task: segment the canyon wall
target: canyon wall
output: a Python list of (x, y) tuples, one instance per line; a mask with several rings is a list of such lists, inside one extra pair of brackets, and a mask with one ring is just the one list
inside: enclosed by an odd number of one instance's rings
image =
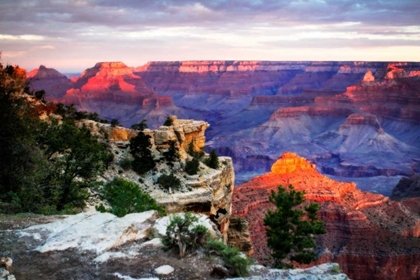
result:
[(258, 176), (234, 189), (233, 198), (233, 214), (245, 218), (249, 223), (251, 238), (256, 258), (262, 261), (271, 253), (266, 245), (265, 229), (263, 223), (263, 219), (267, 210), (275, 207), (267, 200), (271, 190), (277, 190), (278, 185), (287, 186), (291, 184), (297, 190), (306, 192), (305, 200), (320, 203), (319, 216), (324, 222), (327, 233), (317, 237), (317, 243), (320, 257), (317, 263), (331, 261), (338, 262), (342, 270), (352, 279), (418, 279), (420, 275), (420, 245), (419, 241), (420, 233), (420, 198), (414, 198), (399, 202), (390, 200), (382, 195), (364, 192), (357, 189), (355, 184), (335, 181), (324, 176), (317, 172), (313, 164), (293, 153), (285, 153), (273, 165), (271, 172)]
[[(150, 62), (143, 66), (130, 68), (119, 62), (102, 62), (87, 70), (78, 78), (70, 80), (70, 87), (61, 93), (47, 93), (46, 98), (77, 105), (80, 109), (99, 112), (100, 116), (109, 120), (116, 119), (127, 126), (146, 118), (151, 128), (158, 128), (168, 115), (177, 115), (181, 118), (206, 119), (212, 126), (207, 133), (207, 150), (216, 149), (219, 154), (232, 157), (239, 182), (243, 182), (255, 175), (269, 171), (272, 164), (285, 151), (296, 152), (314, 161), (322, 172), (345, 178), (357, 178), (362, 189), (378, 191), (389, 196), (393, 185), (402, 176), (410, 176), (420, 171), (420, 90), (420, 63), (398, 62), (320, 62), (254, 61), (176, 61), (172, 62)], [(38, 71), (38, 84), (48, 75), (40, 75), (46, 71), (42, 66)], [(57, 77), (57, 83), (66, 88), (69, 84)], [(51, 78), (45, 78), (46, 84), (51, 83)], [(384, 180), (385, 176), (391, 176), (393, 180)]]

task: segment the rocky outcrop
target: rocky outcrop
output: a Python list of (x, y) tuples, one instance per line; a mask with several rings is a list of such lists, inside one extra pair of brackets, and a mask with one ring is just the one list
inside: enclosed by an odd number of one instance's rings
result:
[[(297, 280), (308, 279), (341, 280), (346, 280), (350, 279), (348, 276), (341, 272), (339, 265), (336, 263), (326, 263), (320, 265), (309, 268), (303, 269), (268, 269), (262, 266), (258, 265), (252, 265), (250, 269), (255, 276), (239, 278), (241, 280), (248, 280), (271, 279), (282, 279)], [(237, 278), (227, 278), (232, 280)]]
[(0, 257), (0, 280), (16, 280), (15, 276), (10, 272), (12, 272), (12, 268), (13, 260), (9, 257)]
[(47, 94), (46, 95), (47, 100), (51, 100), (57, 98), (61, 98), (65, 93), (71, 86), (71, 81), (67, 77), (56, 70), (52, 68), (48, 68), (43, 65), (41, 65), (38, 69), (34, 69), (27, 74), (27, 77), (31, 90), (36, 91), (44, 90)]
[(415, 175), (410, 178), (406, 177), (401, 178), (401, 179), (396, 186), (392, 191), (391, 199), (396, 199), (398, 200), (406, 198), (415, 197), (420, 197), (420, 177), (419, 175)]
[[(191, 142), (195, 150), (199, 151), (203, 150), (205, 142), (205, 131), (209, 126), (208, 122), (191, 120), (179, 119), (175, 116), (171, 116), (172, 126), (162, 126), (155, 130), (146, 129), (142, 132), (150, 136), (151, 150), (157, 166), (146, 174), (140, 175), (131, 170), (123, 171), (119, 165), (123, 160), (132, 159), (129, 149), (129, 140), (137, 135), (138, 131), (120, 127), (112, 127), (108, 124), (103, 124), (92, 121), (82, 121), (88, 128), (103, 141), (107, 141), (111, 148), (114, 155), (114, 165), (105, 172), (104, 177), (108, 181), (117, 176), (123, 177), (140, 185), (143, 190), (147, 192), (166, 208), (167, 213), (174, 213), (191, 211), (208, 215), (218, 226), (226, 241), (229, 224), (229, 219), (231, 214), (232, 196), (234, 185), (234, 172), (231, 158), (225, 157), (219, 157), (220, 167), (216, 169), (209, 168), (202, 162), (197, 175), (189, 175), (183, 170), (187, 160), (191, 160), (191, 156), (186, 153)], [(172, 174), (180, 180), (181, 186), (179, 190), (167, 190), (160, 187), (158, 179), (162, 174)], [(171, 142), (173, 142), (180, 158), (170, 165), (164, 159), (163, 153), (168, 151)]]
[(229, 246), (237, 248), (242, 252), (249, 256), (249, 255), (253, 254), (252, 242), (250, 238), (249, 227), (249, 223), (244, 219), (240, 217), (236, 216), (231, 216), (230, 220), (230, 224), (228, 234), (228, 244)]
[(338, 262), (345, 273), (352, 279), (417, 279), (420, 275), (420, 269), (417, 265), (420, 255), (420, 249), (418, 242), (420, 231), (420, 217), (418, 209), (418, 204), (413, 201), (400, 202), (392, 201), (381, 195), (363, 192), (357, 189), (354, 183), (347, 183), (335, 181), (320, 174), (310, 162), (291, 153), (286, 153), (274, 165), (271, 172), (258, 176), (247, 182), (236, 187), (233, 196), (233, 214), (243, 217), (249, 222), (251, 237), (256, 258), (262, 260), (270, 253), (266, 246), (265, 232), (263, 221), (267, 209), (273, 209), (273, 205), (267, 200), (271, 190), (276, 190), (278, 185), (287, 186), (291, 184), (298, 190), (305, 191), (306, 200), (319, 203), (321, 207), (319, 213), (320, 218), (324, 221), (327, 234), (319, 236), (317, 240), (318, 248), (321, 256), (319, 262), (331, 261)]

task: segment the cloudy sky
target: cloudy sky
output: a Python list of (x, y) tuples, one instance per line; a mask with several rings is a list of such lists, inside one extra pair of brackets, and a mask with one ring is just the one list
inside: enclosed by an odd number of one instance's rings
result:
[(351, 0), (215, 0), (203, 1), (169, 0), (0, 0), (0, 50), (2, 54), (2, 63), (17, 64), (29, 70), (43, 64), (63, 72), (78, 72), (90, 67), (100, 61), (121, 61), (130, 66), (140, 66), (148, 61), (177, 60), (352, 60), (385, 61), (420, 61), (420, 0), (371, 0), (367, 1)]

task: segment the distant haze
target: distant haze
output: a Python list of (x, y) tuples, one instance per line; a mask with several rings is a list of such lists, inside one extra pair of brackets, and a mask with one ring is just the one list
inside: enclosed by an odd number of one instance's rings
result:
[(350, 0), (306, 0), (284, 1), (262, 0), (213, 0), (207, 1), (171, 0), (167, 1), (91, 0), (2, 0), (0, 4), (0, 50), (2, 54), (2, 63), (16, 64), (29, 70), (43, 64), (63, 72), (80, 72), (100, 61), (121, 61), (130, 66), (140, 66), (148, 61), (199, 60), (286, 60), (391, 61), (420, 61), (420, 0), (374, 0), (370, 1)]

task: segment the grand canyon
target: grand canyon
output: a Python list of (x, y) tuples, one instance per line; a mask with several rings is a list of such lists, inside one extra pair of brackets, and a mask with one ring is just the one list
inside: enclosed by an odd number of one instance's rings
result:
[(86, 70), (78, 77), (68, 78), (54, 70), (43, 66), (28, 73), (30, 85), (34, 90), (45, 89), (47, 100), (75, 105), (78, 109), (98, 112), (100, 116), (109, 120), (114, 119), (127, 126), (146, 118), (150, 127), (155, 128), (162, 124), (168, 115), (176, 115), (181, 118), (203, 119), (209, 122), (211, 126), (207, 133), (207, 150), (214, 149), (220, 154), (233, 157), (237, 183), (241, 183), (270, 170), (271, 166), (282, 153), (287, 151), (294, 152), (312, 161), (322, 173), (340, 180), (357, 182), (358, 188), (390, 196), (393, 188), (403, 176), (410, 176), (420, 171), (420, 63), (396, 62), (287, 62), (261, 61), (182, 61), (178, 62), (151, 62), (139, 67), (129, 67), (120, 62), (102, 62)]
[(232, 199), (232, 215), (243, 218), (249, 222), (250, 239), (256, 259), (263, 262), (268, 253), (263, 222), (265, 212), (273, 207), (268, 201), (269, 193), (280, 185), (292, 185), (305, 192), (306, 199), (321, 204), (319, 215), (326, 225), (327, 234), (318, 237), (317, 242), (320, 258), (317, 264), (330, 261), (337, 262), (350, 279), (418, 279), (420, 275), (420, 210), (418, 174), (420, 170), (420, 63), (408, 62), (344, 62), (232, 61), (179, 61), (175, 62), (150, 62), (140, 67), (130, 67), (121, 62), (100, 62), (75, 77), (69, 77), (43, 65), (29, 72), (27, 76), (31, 90), (45, 90), (45, 100), (75, 105), (78, 109), (98, 113), (100, 117), (108, 120), (117, 119), (126, 127), (145, 119), (151, 129), (159, 128), (170, 114), (183, 119), (203, 120), (211, 124), (206, 133), (206, 150), (215, 149), (218, 154), (232, 158), (236, 178)]

